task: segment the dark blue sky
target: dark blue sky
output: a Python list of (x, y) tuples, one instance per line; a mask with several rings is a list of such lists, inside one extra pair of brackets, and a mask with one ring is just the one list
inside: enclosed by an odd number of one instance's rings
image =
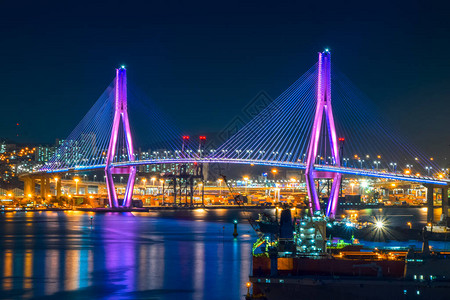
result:
[(449, 155), (450, 133), (449, 127), (450, 61), (447, 52), (450, 47), (450, 10), (448, 5), (431, 1), (379, 2), (319, 1), (263, 2), (233, 1), (197, 3), (190, 1), (109, 1), (105, 2), (29, 1), (10, 1), (0, 4), (0, 22), (2, 69), (0, 80), (3, 113), (0, 119), (0, 137), (16, 139), (16, 122), (21, 124), (19, 142), (53, 142), (55, 138), (67, 136), (114, 77), (114, 68), (122, 64), (127, 66), (129, 80), (134, 82), (186, 131), (195, 133), (220, 131), (262, 89), (275, 98), (317, 60), (317, 52), (328, 46), (332, 51), (334, 64), (362, 90), (416, 143), (442, 157)]

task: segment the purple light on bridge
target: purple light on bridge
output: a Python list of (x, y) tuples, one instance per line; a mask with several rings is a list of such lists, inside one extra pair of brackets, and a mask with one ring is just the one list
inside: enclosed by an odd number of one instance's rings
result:
[[(334, 165), (340, 166), (340, 162), (338, 148), (338, 144), (332, 109), (331, 102), (331, 55), (328, 50), (319, 54), (317, 92), (317, 103), (308, 152), (306, 164), (306, 183), (308, 194), (311, 213), (320, 210), (319, 196), (315, 187), (315, 178), (330, 178), (328, 174), (320, 174), (314, 170), (314, 164), (317, 154), (317, 150), (320, 137), (322, 121), (324, 112), (326, 119), (328, 131), (328, 136), (331, 148), (331, 153)], [(337, 173), (331, 176), (333, 181), (327, 208), (326, 213), (327, 216), (334, 217), (337, 206), (341, 176)]]
[(117, 194), (113, 180), (113, 174), (119, 174), (128, 173), (129, 176), (122, 205), (124, 207), (130, 207), (134, 187), (136, 172), (136, 166), (132, 165), (122, 168), (115, 168), (112, 164), (114, 159), (118, 136), (120, 123), (122, 121), (125, 136), (127, 152), (129, 161), (134, 161), (135, 159), (132, 139), (127, 109), (127, 93), (126, 70), (123, 66), (119, 69), (116, 69), (115, 90), (115, 106), (114, 117), (110, 140), (107, 154), (105, 171), (107, 188), (110, 207), (119, 207), (117, 196)]

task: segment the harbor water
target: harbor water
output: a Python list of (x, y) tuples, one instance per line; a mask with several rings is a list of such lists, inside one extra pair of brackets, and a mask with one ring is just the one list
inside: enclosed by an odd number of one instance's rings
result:
[[(196, 209), (182, 210), (152, 211), (148, 213), (121, 213), (53, 212), (10, 212), (0, 213), (0, 299), (243, 299), (247, 291), (245, 286), (251, 267), (251, 249), (256, 236), (246, 219), (251, 215), (255, 217), (259, 211), (244, 211), (233, 209)], [(385, 208), (357, 211), (361, 217), (381, 216), (396, 226), (410, 222), (419, 227), (426, 222), (426, 209), (416, 208)], [(373, 243), (361, 241), (371, 246), (408, 246), (413, 244), (420, 248), (420, 243), (412, 241), (405, 242)], [(450, 247), (446, 242), (434, 242), (432, 246), (441, 249)], [(233, 220), (238, 220), (238, 238), (233, 237)], [(349, 214), (353, 212), (347, 211), (340, 214)], [(440, 214), (437, 210), (436, 217)]]

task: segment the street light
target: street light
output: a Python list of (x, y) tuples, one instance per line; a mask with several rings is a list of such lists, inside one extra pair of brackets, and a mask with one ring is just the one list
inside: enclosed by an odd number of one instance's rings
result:
[(274, 168), (274, 169), (271, 170), (271, 171), (273, 175), (273, 179), (275, 180), (275, 175), (277, 174), (278, 170)]
[(396, 173), (396, 171), (397, 163), (395, 163), (391, 162), (390, 165), (392, 168), (394, 173)]
[(382, 162), (378, 161), (374, 161), (374, 165), (375, 164), (378, 171), (379, 168), (379, 164)]
[(224, 180), (219, 178), (218, 180), (219, 184), (219, 194), (221, 197), (222, 191), (222, 181)]
[(348, 167), (349, 158), (343, 158), (344, 163), (344, 167)]
[(79, 178), (75, 178), (74, 180), (76, 185), (75, 195), (78, 195), (78, 186)]
[(57, 190), (59, 189), (57, 187), (58, 177), (56, 177), (54, 178), (55, 184), (55, 193), (56, 197), (58, 194)]
[(245, 182), (245, 192), (247, 195), (247, 190), (249, 177), (246, 176), (244, 177), (243, 178)]
[(143, 178), (142, 181), (144, 185), (144, 196), (146, 193), (146, 178)]
[(161, 189), (162, 192), (164, 188), (164, 179), (160, 179)]
[(292, 192), (294, 192), (295, 187), (294, 182), (295, 184), (296, 180), (295, 178), (292, 178), (290, 179), (292, 188)]

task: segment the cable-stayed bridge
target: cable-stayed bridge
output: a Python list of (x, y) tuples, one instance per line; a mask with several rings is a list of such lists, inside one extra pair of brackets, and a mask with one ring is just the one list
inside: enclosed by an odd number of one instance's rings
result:
[[(249, 164), (304, 169), (310, 208), (312, 212), (321, 210), (315, 180), (326, 178), (333, 181), (326, 211), (327, 216), (335, 216), (342, 175), (356, 175), (416, 182), (432, 186), (442, 186), (446, 191), (449, 180), (440, 174), (440, 169), (430, 157), (422, 153), (404, 138), (363, 94), (341, 73), (332, 69), (330, 52), (319, 52), (318, 62), (314, 65), (277, 98), (228, 140), (217, 147), (206, 147), (202, 136), (197, 146), (153, 106), (149, 106), (127, 89), (126, 69), (122, 67), (116, 70), (115, 79), (59, 148), (54, 156), (36, 173), (40, 174), (105, 169), (110, 207), (130, 207), (135, 180), (137, 166), (153, 164), (214, 163)], [(129, 174), (124, 199), (118, 199), (114, 181), (114, 174)], [(156, 150), (144, 157), (137, 154), (134, 149), (143, 142)], [(136, 141), (138, 129), (143, 131), (140, 141)]]

